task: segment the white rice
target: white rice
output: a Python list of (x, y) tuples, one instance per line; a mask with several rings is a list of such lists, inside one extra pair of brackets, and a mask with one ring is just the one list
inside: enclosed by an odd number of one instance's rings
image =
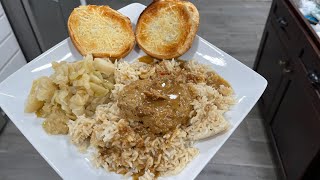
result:
[[(95, 154), (95, 164), (111, 171), (129, 176), (139, 173), (141, 180), (155, 179), (158, 175), (162, 176), (178, 174), (199, 152), (196, 148), (192, 147), (193, 142), (216, 134), (228, 129), (229, 124), (223, 115), (234, 102), (233, 91), (230, 87), (220, 86), (220, 88), (216, 89), (203, 83), (188, 83), (197, 96), (192, 103), (193, 110), (190, 114), (190, 125), (185, 127), (177, 127), (175, 131), (168, 133), (161, 137), (152, 138), (148, 136), (141, 136), (132, 129), (136, 125), (134, 121), (121, 119), (119, 115), (120, 111), (117, 105), (119, 94), (123, 87), (137, 80), (148, 78), (155, 74), (155, 66), (138, 62), (130, 64), (126, 62), (116, 62), (115, 80), (116, 80), (115, 88), (112, 92), (111, 97), (111, 102), (107, 104), (98, 106), (94, 118), (79, 117), (76, 121), (71, 121), (68, 123), (69, 133), (72, 143), (82, 148), (87, 146), (88, 142), (98, 150)], [(206, 67), (190, 61), (185, 68), (191, 72), (204, 74), (209, 71)], [(171, 72), (176, 71), (180, 63), (176, 61), (164, 61), (164, 70)], [(113, 149), (111, 153), (106, 151), (106, 155), (97, 149)]]

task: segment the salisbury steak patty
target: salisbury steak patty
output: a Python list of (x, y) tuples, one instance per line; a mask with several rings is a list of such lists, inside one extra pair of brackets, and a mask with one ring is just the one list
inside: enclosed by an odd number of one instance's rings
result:
[(191, 103), (192, 99), (191, 91), (186, 83), (177, 82), (175, 75), (167, 75), (152, 79), (138, 80), (124, 87), (120, 94), (118, 105), (122, 113), (123, 118), (133, 119), (140, 122), (153, 133), (157, 134), (160, 133), (165, 133), (174, 129), (178, 125), (183, 124), (187, 124), (189, 119), (189, 115), (192, 109)]

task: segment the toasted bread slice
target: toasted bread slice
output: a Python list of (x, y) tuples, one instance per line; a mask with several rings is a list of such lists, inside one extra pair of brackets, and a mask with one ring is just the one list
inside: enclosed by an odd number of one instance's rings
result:
[(94, 57), (105, 58), (118, 59), (126, 56), (133, 49), (135, 42), (135, 38), (130, 19), (127, 17), (114, 10), (108, 6), (103, 6), (90, 5), (86, 6), (81, 6), (74, 9), (69, 17), (68, 22), (68, 28), (70, 37), (74, 45), (82, 55), (92, 54)]
[(160, 59), (170, 59), (178, 57), (185, 53), (191, 46), (195, 36), (198, 29), (199, 21), (199, 13), (196, 7), (191, 3), (187, 1), (175, 0), (157, 0), (150, 4), (142, 13), (139, 18), (136, 28), (136, 40), (140, 48), (147, 54), (153, 57)]

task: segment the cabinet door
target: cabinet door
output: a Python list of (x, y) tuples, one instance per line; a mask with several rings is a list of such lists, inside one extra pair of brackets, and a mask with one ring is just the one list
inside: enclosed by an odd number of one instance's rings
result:
[(68, 37), (67, 24), (67, 20), (72, 10), (76, 7), (80, 5), (80, 0), (67, 0), (61, 1), (63, 0), (22, 0), (23, 4), (29, 20), (31, 24), (36, 37), (41, 49), (43, 52), (55, 45), (63, 40)]
[(301, 179), (310, 164), (319, 151), (320, 147), (320, 143), (319, 139), (320, 135), (320, 128), (319, 103), (319, 98), (314, 98), (318, 94), (309, 81), (307, 77), (307, 73), (300, 61), (295, 59), (293, 66), (293, 73), (290, 80), (285, 94), (275, 115), (273, 120), (270, 125), (286, 174), (288, 179)]
[(256, 71), (264, 77), (268, 81), (268, 85), (264, 93), (261, 98), (261, 102), (263, 106), (263, 111), (265, 115), (268, 112), (275, 96), (275, 94), (279, 87), (282, 80), (282, 74), (283, 70), (280, 66), (285, 66), (288, 62), (288, 58), (284, 52), (284, 49), (271, 24), (272, 23), (268, 23), (265, 32), (264, 39), (261, 44), (262, 47), (259, 51), (257, 58), (258, 63), (255, 68)]

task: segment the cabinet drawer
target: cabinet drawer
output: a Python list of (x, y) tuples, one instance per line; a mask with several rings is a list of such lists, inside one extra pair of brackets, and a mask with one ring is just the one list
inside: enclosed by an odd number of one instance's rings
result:
[[(314, 84), (315, 85), (306, 86), (305, 88), (311, 90), (309, 91), (314, 91), (317, 93), (310, 93), (310, 97), (311, 96), (316, 99), (320, 99), (320, 85), (316, 83), (317, 79), (314, 79), (314, 77), (319, 79), (320, 77), (320, 53), (319, 49), (315, 46), (313, 42), (309, 41), (306, 37), (301, 37), (303, 38), (299, 41), (303, 43), (303, 47), (299, 52), (296, 63), (300, 63), (303, 68), (302, 67), (303, 71), (298, 73), (305, 73), (309, 84), (314, 83)], [(319, 102), (319, 106), (320, 108), (320, 104)]]
[(287, 6), (284, 1), (280, 0), (278, 1), (274, 1), (274, 5), (272, 6), (271, 15), (271, 21), (276, 30), (279, 37), (287, 48), (289, 54), (291, 54), (291, 51), (295, 51), (298, 47), (295, 47), (296, 44), (299, 38), (302, 34), (303, 33), (299, 27), (298, 22), (295, 18), (293, 14), (292, 14)]
[(300, 41), (303, 47), (301, 49), (298, 53), (298, 59), (302, 62), (304, 66), (307, 70), (307, 72), (312, 71), (318, 71), (319, 74), (320, 72), (320, 52), (313, 43), (314, 42), (307, 41), (309, 40), (305, 37), (303, 35)]

